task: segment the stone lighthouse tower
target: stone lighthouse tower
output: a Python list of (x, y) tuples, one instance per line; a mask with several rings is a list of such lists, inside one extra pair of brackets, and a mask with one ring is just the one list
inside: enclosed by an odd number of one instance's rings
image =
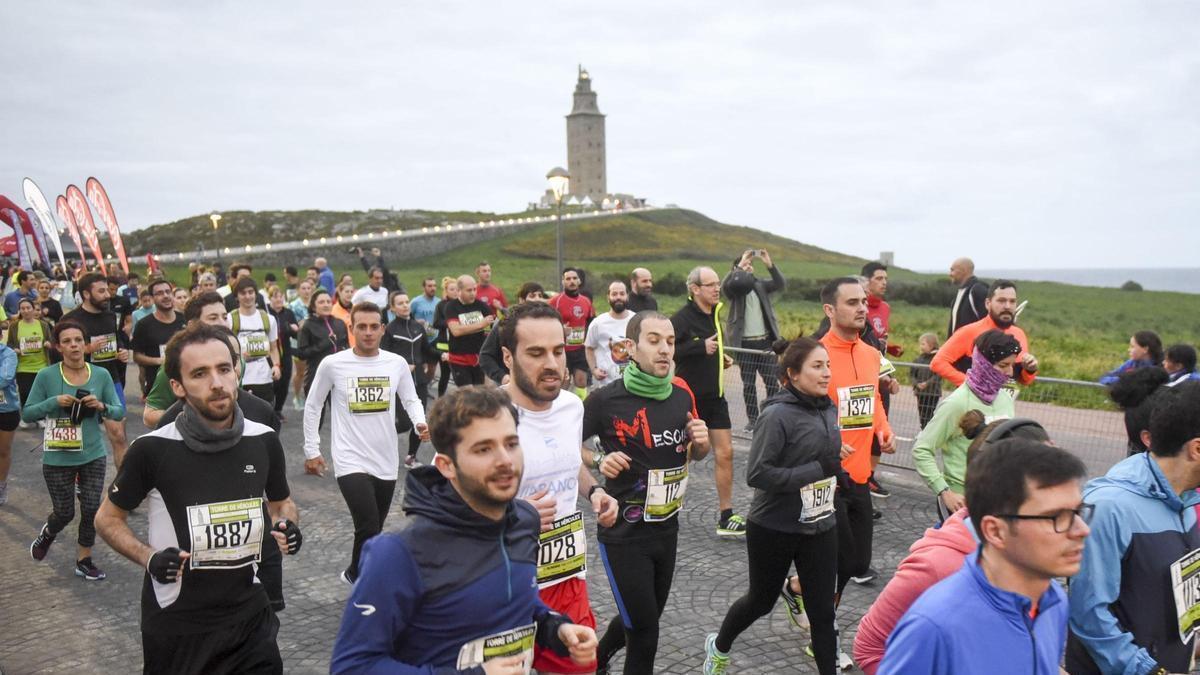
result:
[(580, 199), (587, 195), (598, 206), (607, 194), (606, 180), (605, 116), (598, 111), (597, 94), (592, 90), (590, 76), (580, 65), (574, 95), (573, 109), (567, 118), (567, 133), (568, 169), (570, 176), (569, 193)]

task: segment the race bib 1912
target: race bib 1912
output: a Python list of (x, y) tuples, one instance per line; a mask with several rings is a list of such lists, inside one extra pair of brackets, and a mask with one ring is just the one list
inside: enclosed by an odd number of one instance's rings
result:
[(835, 477), (829, 477), (803, 486), (800, 491), (802, 500), (802, 509), (799, 521), (803, 523), (812, 523), (828, 517), (834, 513)]
[(576, 512), (553, 521), (550, 529), (539, 534), (537, 570), (537, 581), (540, 588), (551, 586), (571, 577), (584, 577), (586, 569), (586, 540), (583, 524), (583, 516), (581, 512)]
[(390, 378), (386, 376), (352, 377), (348, 377), (347, 388), (347, 395), (349, 412), (353, 414), (365, 414), (390, 411), (391, 395)]
[(675, 516), (681, 507), (686, 492), (688, 477), (687, 465), (668, 469), (651, 469), (648, 473), (647, 488), (643, 521), (648, 522), (664, 521)]
[(864, 384), (837, 388), (839, 426), (843, 430), (869, 428), (873, 426), (875, 399), (875, 384)]
[(488, 660), (519, 655), (523, 657), (523, 672), (527, 675), (531, 672), (536, 634), (536, 624), (529, 624), (520, 627), (476, 639), (463, 645), (460, 650), (456, 663), (457, 670), (464, 670), (481, 666)]
[(191, 556), (188, 562), (193, 569), (229, 569), (260, 562), (264, 527), (263, 502), (262, 497), (186, 507), (191, 538)]

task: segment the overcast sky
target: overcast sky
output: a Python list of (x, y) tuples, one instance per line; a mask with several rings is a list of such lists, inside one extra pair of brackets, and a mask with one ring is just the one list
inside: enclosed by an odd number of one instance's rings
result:
[(565, 125), (578, 62), (589, 70), (607, 120), (609, 189), (693, 208), (722, 221), (751, 226), (866, 258), (891, 249), (906, 268), (941, 269), (956, 255), (970, 254), (981, 267), (1195, 266), (1200, 233), (1200, 2), (1172, 2), (655, 2), (558, 3), (360, 2), (337, 8), (326, 2), (87, 3), (5, 1), (0, 7), (6, 37), (0, 71), (0, 192), (22, 203), (20, 180), (33, 176), (50, 198), (92, 174), (104, 181), (125, 230), (215, 210), (400, 208), (518, 211), (544, 191), (546, 170), (565, 163)]

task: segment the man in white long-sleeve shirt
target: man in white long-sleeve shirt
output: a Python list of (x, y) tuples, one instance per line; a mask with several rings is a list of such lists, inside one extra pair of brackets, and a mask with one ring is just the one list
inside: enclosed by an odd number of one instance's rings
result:
[(350, 564), (340, 577), (350, 585), (357, 579), (360, 554), (363, 543), (381, 531), (392, 500), (399, 469), (398, 435), (395, 425), (396, 412), (392, 402), (398, 398), (423, 440), (430, 439), (423, 408), (406, 361), (398, 355), (380, 350), (379, 346), (383, 333), (380, 308), (372, 303), (363, 301), (350, 309), (351, 327), (355, 340), (353, 349), (336, 353), (322, 360), (316, 371), (304, 410), (305, 472), (324, 476), (325, 462), (320, 450), (319, 422), (325, 399), (330, 396), (331, 436), (331, 456), (338, 485), (350, 510), (354, 526), (354, 545)]

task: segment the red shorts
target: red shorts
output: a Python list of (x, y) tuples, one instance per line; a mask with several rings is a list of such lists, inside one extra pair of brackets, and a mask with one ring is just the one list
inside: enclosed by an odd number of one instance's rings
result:
[[(539, 591), (540, 598), (549, 608), (570, 618), (572, 622), (595, 629), (596, 621), (589, 604), (586, 581), (581, 578), (572, 578)], [(535, 646), (534, 669), (540, 672), (561, 673), (590, 673), (596, 670), (596, 661), (587, 664), (577, 664), (569, 656), (562, 657), (549, 650)]]

